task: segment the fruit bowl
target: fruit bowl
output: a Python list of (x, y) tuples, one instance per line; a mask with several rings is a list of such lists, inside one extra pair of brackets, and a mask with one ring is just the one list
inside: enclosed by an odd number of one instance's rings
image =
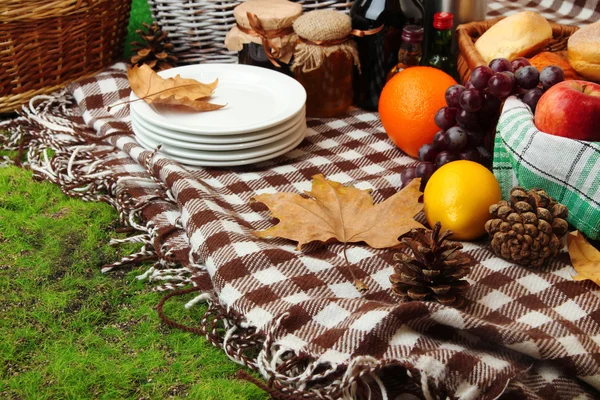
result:
[[(457, 63), (458, 76), (464, 85), (469, 78), (472, 70), (481, 65), (486, 65), (485, 61), (476, 49), (474, 45), (478, 38), (492, 26), (505, 17), (501, 17), (482, 21), (478, 21), (460, 25), (456, 29), (459, 52)], [(558, 52), (567, 50), (567, 40), (573, 33), (579, 29), (578, 27), (563, 25), (550, 22), (553, 34), (553, 38), (546, 47), (540, 51)]]
[(598, 179), (600, 175), (600, 142), (582, 141), (548, 134), (538, 130), (534, 122), (534, 116), (528, 107), (518, 98), (511, 96), (506, 100), (498, 123), (494, 146), (493, 171), (500, 184), (503, 198), (508, 198), (511, 188), (516, 185), (529, 189), (535, 187), (543, 189), (560, 203), (565, 205), (569, 210), (568, 222), (592, 240), (600, 240), (600, 192), (598, 188)]

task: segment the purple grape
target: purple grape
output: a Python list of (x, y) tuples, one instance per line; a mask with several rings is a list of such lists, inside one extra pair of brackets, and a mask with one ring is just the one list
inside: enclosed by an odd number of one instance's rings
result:
[(468, 138), (468, 142), (470, 146), (475, 147), (483, 145), (485, 140), (485, 134), (484, 132), (472, 131), (467, 131)]
[(483, 104), (479, 112), (481, 118), (488, 119), (492, 119), (496, 118), (500, 109), (501, 102), (498, 98), (487, 92), (484, 92), (482, 96), (483, 98)]
[(529, 89), (525, 89), (520, 87), (518, 85), (514, 87), (513, 90), (511, 94), (517, 96), (517, 97), (522, 99), (525, 94), (526, 93), (527, 93)]
[(530, 66), (531, 65), (528, 59), (527, 59), (523, 57), (519, 57), (511, 61), (512, 70), (516, 73), (518, 70), (526, 66)]
[(539, 83), (540, 73), (535, 67), (531, 66), (526, 66), (521, 68), (517, 71), (515, 75), (518, 86), (524, 89), (531, 89), (537, 87)]
[(424, 162), (432, 162), (434, 161), (436, 156), (437, 156), (438, 151), (433, 143), (423, 144), (419, 149), (418, 154), (420, 160)]
[(433, 144), (436, 150), (439, 151), (445, 150), (446, 146), (445, 141), (445, 132), (443, 131), (439, 131), (434, 135), (433, 140)]
[(461, 85), (457, 84), (451, 86), (446, 90), (445, 95), (446, 102), (449, 107), (458, 107), (459, 103), (459, 98), (461, 94), (465, 89), (465, 87)]
[[(463, 91), (459, 99), (459, 104), (462, 109), (471, 112), (476, 112), (482, 107), (483, 103), (483, 99), (482, 92), (476, 89), (470, 89)], [(456, 115), (455, 113), (454, 118), (456, 122)]]
[(434, 122), (440, 129), (445, 130), (455, 125), (456, 123), (456, 116), (458, 109), (451, 107), (442, 107), (436, 114), (434, 118)]
[(439, 168), (444, 165), (450, 162), (455, 161), (459, 159), (457, 155), (448, 151), (442, 151), (437, 155), (435, 163), (436, 168)]
[(542, 89), (537, 87), (536, 88), (530, 89), (523, 97), (523, 102), (530, 107), (532, 113), (535, 113), (535, 110), (538, 102), (540, 98), (543, 94), (544, 93)]
[(503, 74), (509, 77), (511, 80), (513, 88), (516, 86), (516, 81), (515, 74), (513, 72), (507, 71), (502, 72), (500, 73)]
[(475, 89), (475, 87), (470, 79), (465, 85), (465, 89), (471, 90), (469, 89)]
[(558, 83), (564, 81), (564, 71), (559, 67), (555, 65), (549, 65), (542, 70), (539, 76), (540, 81), (544, 90), (546, 90)]
[(435, 171), (435, 165), (431, 162), (423, 162), (416, 166), (416, 177), (421, 178), (421, 182), (420, 191), (423, 192), (428, 181), (432, 175)]
[(489, 80), (494, 73), (492, 69), (486, 66), (479, 66), (474, 69), (471, 75), (471, 81), (474, 87), (481, 90), (485, 89)]
[(400, 176), (401, 178), (401, 182), (405, 185), (407, 184), (415, 178), (416, 174), (416, 169), (413, 165), (413, 167), (407, 167), (402, 171)]
[(506, 71), (513, 72), (513, 68), (510, 61), (508, 59), (504, 58), (498, 58), (494, 59), (490, 62), (489, 67), (496, 73), (498, 73)]
[(464, 148), (468, 145), (468, 136), (467, 132), (463, 129), (459, 127), (453, 127), (446, 131), (445, 140), (446, 138), (446, 149), (450, 151), (456, 151), (460, 150)]
[(461, 109), (457, 114), (456, 119), (459, 126), (465, 129), (470, 130), (477, 130), (481, 128), (479, 120), (477, 114), (466, 111)]
[(459, 154), (460, 159), (465, 160), (476, 162), (480, 163), (481, 159), (481, 156), (479, 151), (475, 148), (469, 148), (461, 151)]
[(502, 99), (508, 96), (512, 91), (513, 87), (513, 83), (510, 77), (506, 74), (501, 73), (497, 73), (491, 77), (488, 83), (488, 88), (490, 93), (498, 98)]

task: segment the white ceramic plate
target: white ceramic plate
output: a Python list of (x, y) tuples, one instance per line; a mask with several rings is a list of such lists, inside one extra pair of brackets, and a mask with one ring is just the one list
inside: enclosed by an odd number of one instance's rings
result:
[(199, 64), (179, 67), (162, 71), (158, 74), (165, 79), (179, 74), (184, 78), (189, 78), (208, 83), (218, 79), (219, 83), (209, 102), (228, 105), (222, 109), (208, 112), (200, 112), (161, 110), (142, 101), (132, 92), (130, 105), (132, 112), (154, 125), (171, 130), (208, 135), (231, 135), (262, 130), (282, 123), (292, 118), (303, 108), (306, 101), (306, 92), (302, 85), (292, 78), (282, 73), (264, 68), (238, 64)]
[(306, 122), (301, 119), (293, 126), (287, 130), (270, 137), (255, 141), (231, 144), (202, 144), (185, 142), (176, 140), (157, 134), (138, 125), (137, 122), (132, 120), (132, 127), (134, 132), (142, 135), (150, 140), (172, 147), (181, 148), (189, 150), (198, 150), (215, 152), (219, 152), (243, 150), (259, 147), (278, 141), (290, 135), (302, 126), (306, 126)]
[(141, 139), (146, 144), (154, 148), (162, 143), (161, 151), (167, 154), (192, 159), (199, 159), (209, 161), (230, 161), (256, 158), (278, 151), (291, 145), (299, 137), (305, 134), (307, 128), (304, 122), (300, 126), (283, 138), (274, 142), (258, 147), (240, 150), (230, 151), (218, 151), (220, 152), (197, 150), (193, 150), (182, 147), (167, 145), (159, 141), (153, 139), (139, 131), (135, 132), (136, 137)]
[(220, 151), (225, 150), (231, 150), (245, 147), (229, 147), (226, 145), (231, 145), (236, 146), (243, 143), (248, 143), (247, 147), (251, 147), (261, 145), (270, 142), (262, 140), (270, 139), (270, 141), (274, 141), (273, 137), (288, 131), (300, 123), (306, 120), (305, 113), (305, 108), (303, 107), (300, 113), (283, 123), (261, 131), (245, 133), (240, 135), (212, 136), (198, 135), (169, 130), (153, 125), (132, 113), (132, 125), (148, 133), (151, 138), (153, 134), (162, 138), (164, 143), (182, 147), (184, 142), (186, 147), (195, 149)]
[[(249, 165), (268, 160), (282, 155), (296, 148), (303, 140), (306, 134), (306, 128), (297, 139), (292, 143), (290, 145), (275, 152), (254, 158), (229, 161), (212, 161), (196, 159), (191, 159), (167, 154), (167, 157), (184, 165), (195, 167), (225, 167)], [(136, 137), (141, 146), (142, 146), (148, 150), (154, 151), (157, 146), (152, 146), (144, 142), (143, 138)], [(160, 152), (164, 151), (161, 148)]]

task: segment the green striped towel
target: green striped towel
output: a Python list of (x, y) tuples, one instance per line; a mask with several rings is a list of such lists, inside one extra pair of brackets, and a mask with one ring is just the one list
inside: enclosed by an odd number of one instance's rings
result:
[(587, 142), (549, 135), (540, 131), (535, 127), (531, 111), (525, 104), (515, 97), (509, 97), (506, 101), (497, 127), (494, 148), (493, 171), (501, 186), (503, 198), (508, 199), (510, 190), (513, 186), (519, 185), (527, 189), (534, 187), (542, 188), (560, 203), (568, 207), (569, 211), (568, 222), (588, 237), (595, 240), (600, 239), (600, 142)]

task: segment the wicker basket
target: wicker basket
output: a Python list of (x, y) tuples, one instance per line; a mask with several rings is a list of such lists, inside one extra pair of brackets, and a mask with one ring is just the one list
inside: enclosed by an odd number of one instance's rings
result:
[(116, 61), (122, 55), (127, 32), (131, 0), (0, 0), (0, 114), (13, 111), (36, 95), (51, 92), (74, 80), (94, 74)]
[[(162, 29), (169, 33), (169, 37), (174, 46), (174, 53), (178, 58), (180, 64), (188, 64), (208, 62), (237, 62), (237, 53), (228, 51), (224, 44), (225, 37), (227, 33), (235, 23), (233, 9), (242, 1), (232, 0), (148, 0), (153, 17)], [(292, 0), (302, 4), (305, 12), (318, 9), (333, 9), (348, 13), (353, 1), (317, 0)]]
[[(503, 18), (503, 17), (493, 19), (469, 23), (458, 26), (456, 31), (459, 50), (457, 65), (458, 75), (464, 85), (470, 77), (471, 71), (477, 67), (486, 64), (482, 57), (475, 48), (474, 44), (478, 38), (492, 26)], [(553, 37), (548, 45), (543, 51), (557, 52), (567, 50), (567, 39), (579, 28), (571, 26), (550, 23), (553, 33)]]

